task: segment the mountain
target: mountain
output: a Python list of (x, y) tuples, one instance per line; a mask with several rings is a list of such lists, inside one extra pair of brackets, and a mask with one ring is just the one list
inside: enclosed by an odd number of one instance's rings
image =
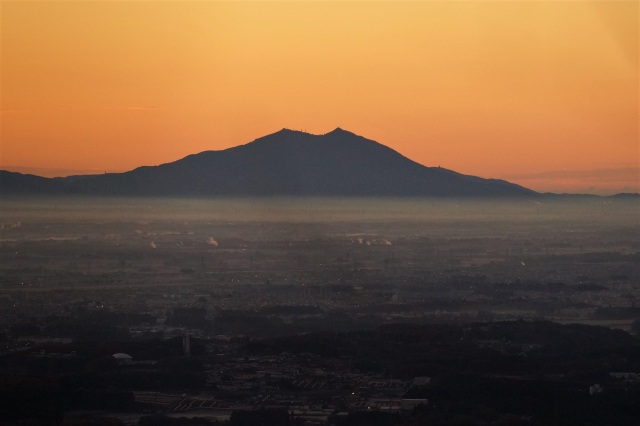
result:
[(250, 143), (220, 151), (207, 151), (189, 156), (177, 161), (157, 166), (140, 167), (129, 172), (48, 179), (35, 176), (6, 172), (0, 173), (0, 194), (20, 194), (25, 193), (148, 196), (439, 196), (504, 197), (536, 195), (534, 191), (502, 180), (488, 179), (465, 175), (439, 167), (425, 167), (376, 142), (338, 128), (324, 135), (315, 135), (286, 129), (257, 139)]

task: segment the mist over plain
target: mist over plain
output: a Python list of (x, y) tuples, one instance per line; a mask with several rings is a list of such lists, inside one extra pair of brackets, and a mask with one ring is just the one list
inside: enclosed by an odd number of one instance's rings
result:
[[(418, 280), (426, 288), (440, 285), (448, 289), (443, 277), (458, 275), (487, 276), (509, 281), (531, 278), (541, 282), (558, 281), (576, 282), (603, 256), (633, 256), (632, 263), (627, 259), (612, 259), (590, 280), (601, 282), (615, 275), (635, 276), (640, 245), (639, 203), (635, 200), (599, 198), (595, 197), (557, 200), (504, 200), (396, 198), (237, 198), (203, 199), (132, 198), (4, 198), (0, 211), (0, 231), (5, 269), (24, 267), (97, 274), (100, 268), (85, 272), (78, 259), (90, 256), (103, 266), (105, 273), (130, 272), (157, 267), (157, 274), (177, 274), (181, 270), (193, 270), (206, 275), (254, 271), (254, 278), (246, 282), (238, 277), (237, 284), (253, 284), (277, 274), (291, 286), (301, 271), (311, 276), (318, 287), (337, 283), (366, 286), (374, 282), (383, 286)], [(340, 274), (349, 269), (380, 271), (380, 276), (355, 279), (354, 284)], [(202, 278), (196, 284), (214, 287), (220, 283)], [(194, 280), (181, 278), (182, 285), (195, 284)], [(120, 258), (127, 268), (109, 262)], [(55, 290), (54, 282), (39, 287)], [(55, 257), (59, 261), (53, 262), (46, 257)], [(282, 303), (297, 303), (294, 299)]]
[(469, 224), (496, 221), (519, 222), (523, 224), (546, 223), (551, 225), (555, 221), (567, 221), (577, 223), (638, 225), (639, 215), (639, 204), (637, 200), (613, 199), (594, 197), (548, 200), (533, 199), (405, 198), (290, 197), (224, 198), (171, 198), (49, 197), (4, 197), (0, 210), (0, 219), (4, 222), (18, 221), (26, 219), (73, 221), (177, 221), (210, 221), (320, 223), (351, 222), (357, 223), (385, 221), (403, 223), (408, 221), (419, 223), (439, 222)]

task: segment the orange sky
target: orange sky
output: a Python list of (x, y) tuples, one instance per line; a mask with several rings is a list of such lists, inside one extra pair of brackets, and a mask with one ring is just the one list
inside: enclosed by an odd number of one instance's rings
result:
[(382, 143), (423, 164), (448, 168), (467, 174), (508, 179), (537, 190), (604, 193), (640, 190), (639, 94), (639, 1), (626, 1), (332, 1), (244, 2), (222, 1), (1, 1), (0, 17), (0, 67), (1, 75), (0, 168), (46, 175), (129, 170), (136, 167), (173, 161), (192, 153), (231, 147), (286, 127), (322, 134), (338, 126)]

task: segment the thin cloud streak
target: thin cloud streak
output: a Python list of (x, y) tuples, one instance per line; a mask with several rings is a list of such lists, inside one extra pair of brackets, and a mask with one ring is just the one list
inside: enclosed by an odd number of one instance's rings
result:
[(56, 168), (31, 167), (27, 166), (0, 165), (0, 170), (4, 170), (24, 174), (29, 174), (38, 176), (51, 178), (56, 177), (64, 177), (78, 175), (90, 175), (108, 173), (117, 173), (122, 171), (91, 169)]
[(150, 110), (158, 110), (162, 109), (162, 108), (154, 106), (124, 106), (122, 107), (106, 107), (106, 109), (127, 110), (143, 110), (141, 111)]
[(32, 112), (32, 110), (22, 109), (8, 109), (6, 110), (0, 110), (0, 114), (27, 114)]
[(561, 170), (522, 174), (505, 175), (503, 178), (541, 192), (594, 193), (592, 194), (609, 195), (624, 192), (640, 192), (640, 167), (619, 167), (584, 170)]
[(156, 111), (163, 110), (164, 108), (153, 106), (107, 106), (105, 107), (64, 107), (42, 108), (7, 109), (0, 110), (0, 114), (28, 114), (59, 111), (86, 111), (109, 110), (141, 111)]
[(551, 179), (599, 179), (607, 181), (616, 181), (622, 179), (626, 179), (633, 178), (638, 179), (640, 176), (640, 167), (624, 167), (622, 168), (610, 168), (583, 170), (561, 170), (522, 174), (510, 175), (505, 178), (509, 179), (528, 180)]

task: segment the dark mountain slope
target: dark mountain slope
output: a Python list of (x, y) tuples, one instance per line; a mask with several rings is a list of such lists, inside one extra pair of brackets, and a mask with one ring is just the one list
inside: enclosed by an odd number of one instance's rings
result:
[(0, 170), (0, 194), (13, 194), (17, 195), (22, 194), (47, 194), (60, 192), (63, 187), (58, 179), (51, 179), (33, 175)]

